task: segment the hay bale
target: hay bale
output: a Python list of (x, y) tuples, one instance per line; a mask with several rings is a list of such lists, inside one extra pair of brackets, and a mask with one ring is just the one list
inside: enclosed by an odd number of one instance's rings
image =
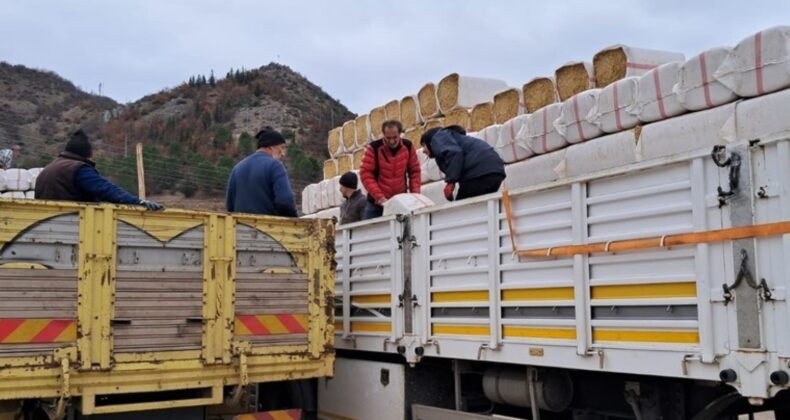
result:
[(596, 111), (593, 119), (601, 128), (605, 133), (612, 133), (626, 130), (635, 127), (639, 121), (637, 116), (628, 111), (636, 106), (637, 96), (638, 77), (627, 77), (611, 84), (602, 89), (598, 97)]
[(445, 118), (441, 117), (437, 118), (433, 118), (426, 121), (423, 127), (424, 132), (429, 130), (433, 128), (441, 128), (445, 126)]
[(527, 113), (533, 113), (542, 108), (553, 103), (558, 102), (558, 96), (554, 79), (553, 77), (537, 77), (523, 85), (522, 90), (525, 108)]
[(715, 72), (714, 79), (722, 83), (731, 90), (743, 97), (749, 97), (761, 95), (790, 87), (790, 26), (775, 26), (749, 36), (739, 42), (733, 49)]
[(469, 130), (471, 122), (470, 116), (470, 112), (465, 108), (457, 108), (447, 113), (444, 118), (444, 122), (445, 126), (458, 125), (462, 127), (466, 130)]
[(597, 87), (605, 87), (612, 83), (625, 77), (640, 76), (658, 66), (668, 62), (685, 60), (684, 54), (679, 53), (633, 47), (622, 45), (614, 45), (597, 52), (593, 58), (594, 79)]
[(506, 163), (510, 163), (526, 159), (534, 154), (528, 146), (525, 138), (518, 135), (526, 136), (525, 131), (521, 131), (530, 116), (529, 114), (522, 114), (511, 119), (502, 124), (499, 131), (499, 136), (496, 144), (495, 149), (498, 154)]
[(662, 65), (640, 76), (637, 82), (638, 89), (636, 106), (630, 111), (638, 116), (640, 121), (646, 123), (665, 119), (679, 115), (686, 111), (679, 101), (674, 88), (679, 79), (681, 62), (671, 62)]
[(583, 142), (593, 138), (598, 137), (603, 133), (599, 125), (596, 124), (594, 120), (595, 111), (601, 89), (588, 89), (578, 94), (563, 102), (561, 114), (554, 123), (556, 129), (568, 142), (573, 144)]
[(476, 105), (472, 108), (470, 120), (470, 131), (479, 131), (493, 124), (494, 124), (494, 102), (485, 102)]
[(332, 157), (336, 157), (344, 152), (344, 148), (342, 134), (342, 127), (337, 127), (329, 131), (327, 143), (328, 147), (329, 155)]
[(420, 112), (423, 120), (426, 121), (431, 118), (435, 118), (441, 115), (438, 99), (436, 92), (436, 85), (430, 81), (422, 87), (418, 92), (418, 100)]
[(406, 139), (410, 140), (415, 147), (421, 147), (421, 138), (424, 132), (424, 129), (422, 125), (417, 125), (419, 126), (414, 127), (412, 132), (409, 136), (405, 136)]
[(570, 62), (558, 68), (555, 72), (555, 77), (557, 90), (560, 101), (564, 101), (583, 91), (594, 87), (592, 64), (588, 62), (576, 61), (578, 62)]
[(499, 132), (501, 128), (501, 125), (495, 124), (487, 127), (483, 129), (476, 133), (476, 137), (484, 141), (490, 146), (495, 148), (498, 141), (499, 136)]
[(450, 111), (460, 108), (464, 108), (469, 109), (475, 105), (483, 102), (492, 101), (495, 94), (508, 88), (507, 84), (503, 81), (494, 79), (462, 76), (457, 73), (452, 73), (442, 79), (439, 83), (437, 91), (437, 95), (441, 112), (447, 116)]
[(350, 153), (357, 148), (356, 139), (356, 124), (355, 120), (351, 120), (344, 123), (342, 127), (343, 146), (346, 153)]
[(369, 116), (370, 123), (371, 139), (377, 139), (381, 137), (381, 126), (383, 122), (387, 120), (386, 113), (384, 106), (380, 106), (375, 108), (370, 111)]
[(401, 121), (400, 104), (400, 100), (392, 100), (385, 105), (385, 113), (388, 120), (396, 120)]
[(401, 99), (400, 104), (400, 116), (402, 124), (407, 127), (415, 127), (423, 123), (423, 119), (420, 113), (419, 101), (416, 95), (410, 95)]
[(355, 121), (356, 137), (356, 145), (358, 148), (362, 148), (369, 142), (371, 138), (371, 134), (369, 116), (366, 114), (357, 117)]
[(568, 145), (567, 140), (557, 132), (554, 122), (560, 115), (562, 108), (562, 103), (555, 103), (547, 106), (530, 115), (525, 125), (522, 129), (524, 135), (520, 132), (518, 137), (523, 137), (526, 142), (528, 147), (536, 154), (542, 154), (563, 148)]
[(341, 175), (345, 173), (353, 170), (353, 158), (352, 154), (343, 154), (337, 157), (337, 175)]
[(675, 89), (677, 93), (679, 102), (688, 110), (694, 111), (719, 106), (737, 99), (737, 95), (730, 89), (713, 77), (715, 72), (731, 52), (732, 48), (719, 47), (707, 50), (688, 60), (681, 66), (678, 84)]
[(337, 159), (329, 159), (324, 162), (323, 169), (323, 179), (330, 179), (338, 175), (337, 163)]
[(365, 155), (366, 149), (363, 148), (352, 153), (352, 165), (354, 170), (358, 170), (361, 168), (363, 160)]
[(523, 98), (523, 94), (521, 90), (515, 88), (511, 88), (497, 93), (494, 97), (494, 103), (493, 107), (494, 121), (497, 124), (503, 124), (507, 121), (519, 115), (524, 113)]

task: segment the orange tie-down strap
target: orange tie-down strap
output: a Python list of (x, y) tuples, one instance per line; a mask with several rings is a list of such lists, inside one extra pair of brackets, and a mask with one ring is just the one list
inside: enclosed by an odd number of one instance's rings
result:
[(562, 246), (524, 250), (518, 249), (510, 199), (508, 191), (503, 191), (502, 201), (507, 220), (512, 246), (515, 254), (520, 257), (572, 256), (582, 254), (629, 251), (716, 242), (749, 238), (755, 238), (790, 234), (790, 221), (786, 221), (722, 229), (643, 238)]

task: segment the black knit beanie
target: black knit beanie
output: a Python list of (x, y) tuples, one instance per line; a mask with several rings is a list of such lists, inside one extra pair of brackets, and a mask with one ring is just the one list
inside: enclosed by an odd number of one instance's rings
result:
[(81, 129), (73, 133), (67, 143), (66, 142), (65, 151), (73, 153), (83, 157), (88, 158), (92, 157), (92, 147), (88, 137)]
[(352, 172), (346, 172), (341, 176), (339, 181), (340, 185), (349, 188), (356, 190), (358, 186), (358, 178), (356, 174)]
[(266, 147), (270, 147), (286, 143), (284, 137), (277, 131), (270, 127), (266, 127), (260, 131), (256, 134), (257, 144), (258, 148)]

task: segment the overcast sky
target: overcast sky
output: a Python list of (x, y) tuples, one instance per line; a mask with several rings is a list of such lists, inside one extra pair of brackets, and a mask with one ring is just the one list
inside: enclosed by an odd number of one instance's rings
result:
[(230, 68), (255, 68), (273, 61), (285, 64), (307, 77), (356, 113), (364, 113), (388, 101), (415, 93), (427, 81), (437, 81), (450, 72), (501, 79), (516, 87), (535, 76), (550, 75), (559, 65), (572, 60), (590, 60), (595, 52), (614, 43), (681, 52), (689, 56), (711, 47), (731, 45), (761, 29), (790, 22), (790, 3), (783, 1), (608, 0), (604, 1), (497, 1), (493, 0), (397, 1), (288, 0), (279, 2), (244, 0), (0, 0), (0, 60), (54, 71), (86, 90), (96, 92), (101, 82), (104, 94), (124, 103), (180, 83), (196, 73), (224, 75)]

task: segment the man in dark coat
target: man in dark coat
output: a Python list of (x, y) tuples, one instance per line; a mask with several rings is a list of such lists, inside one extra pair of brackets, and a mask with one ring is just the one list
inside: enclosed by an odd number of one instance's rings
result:
[(92, 159), (92, 146), (88, 137), (81, 129), (73, 133), (66, 145), (64, 151), (51, 163), (45, 167), (36, 179), (35, 194), (35, 199), (98, 202), (106, 202), (118, 204), (144, 205), (149, 210), (160, 210), (164, 207), (155, 201), (143, 200), (115, 185), (99, 174)]
[(504, 162), (492, 147), (482, 140), (468, 136), (463, 128), (458, 126), (451, 126), (443, 128), (433, 128), (424, 133), (420, 140), (427, 155), (435, 159), (438, 167), (444, 173), (446, 185), (444, 190), (444, 194), (448, 201), (452, 201), (455, 184), (459, 184), (456, 200), (497, 192), (505, 177)]
[(285, 138), (271, 127), (267, 127), (256, 134), (258, 149), (240, 162), (234, 167), (229, 177), (226, 196), (226, 207), (228, 211), (287, 217), (297, 217), (295, 199), (285, 167), (281, 161), (285, 158), (286, 152)]
[(341, 194), (345, 199), (340, 208), (340, 223), (343, 224), (351, 223), (363, 220), (366, 205), (367, 201), (365, 196), (358, 188), (358, 178), (356, 174), (352, 172), (347, 172), (341, 176), (339, 181)]

